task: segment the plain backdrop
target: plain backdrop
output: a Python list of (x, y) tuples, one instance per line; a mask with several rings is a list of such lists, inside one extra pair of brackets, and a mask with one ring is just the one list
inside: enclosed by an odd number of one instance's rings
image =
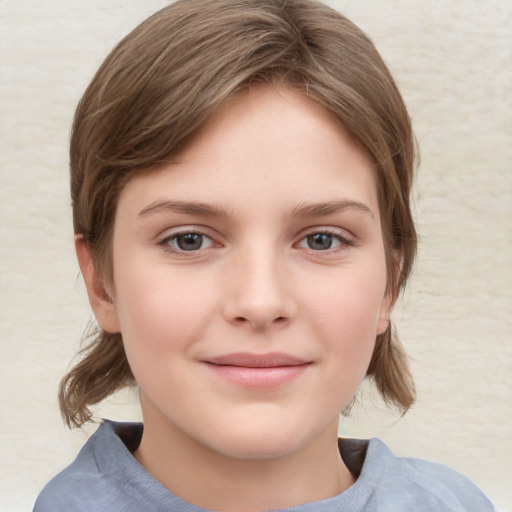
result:
[[(512, 138), (512, 0), (330, 0), (329, 4), (339, 9), (370, 34), (395, 76), (410, 110), (422, 154), (414, 205), (420, 238), (419, 256), (410, 287), (393, 316), (412, 362), (418, 389), (418, 403), (402, 420), (388, 413), (371, 391), (362, 391), (362, 403), (342, 425), (341, 434), (360, 437), (379, 436), (398, 454), (426, 458), (454, 467), (476, 482), (502, 510), (512, 511)], [(0, 438), (1, 442), (0, 511), (29, 511), (40, 488), (58, 471), (71, 461), (95, 425), (74, 432), (66, 431), (59, 416), (56, 394), (58, 382), (69, 366), (90, 313), (73, 250), (68, 185), (68, 136), (74, 108), (96, 68), (118, 40), (148, 15), (167, 4), (161, 0), (0, 0)], [(127, 391), (108, 401), (97, 410), (97, 416), (128, 420), (139, 417), (135, 391)]]

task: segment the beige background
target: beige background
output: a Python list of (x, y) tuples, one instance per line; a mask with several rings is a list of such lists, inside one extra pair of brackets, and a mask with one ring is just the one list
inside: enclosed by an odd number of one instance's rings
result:
[[(364, 393), (365, 406), (342, 424), (345, 435), (382, 437), (397, 454), (421, 457), (448, 464), (469, 476), (505, 511), (512, 511), (512, 6), (512, 0), (332, 0), (328, 3), (342, 10), (370, 34), (393, 71), (410, 109), (422, 154), (415, 208), (421, 240), (418, 264), (408, 292), (394, 316), (411, 357), (418, 387), (418, 403), (402, 421), (386, 413), (379, 401)], [(67, 180), (67, 145), (73, 109), (97, 66), (118, 39), (149, 14), (167, 3), (162, 0), (0, 0), (0, 369), (1, 511), (30, 510), (36, 495), (45, 482), (72, 459), (89, 432), (68, 432), (62, 425), (56, 403), (57, 384), (77, 348), (89, 311), (72, 248), (72, 233)], [(139, 416), (133, 393), (128, 392), (102, 406), (97, 415), (125, 419)]]

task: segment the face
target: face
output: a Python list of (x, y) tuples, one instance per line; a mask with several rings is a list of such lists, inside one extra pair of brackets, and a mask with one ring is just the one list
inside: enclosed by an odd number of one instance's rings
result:
[(119, 198), (113, 241), (112, 315), (103, 328), (122, 332), (128, 359), (140, 387), (144, 419), (213, 451), (234, 457), (273, 457), (300, 450), (329, 431), (335, 435), (339, 413), (347, 405), (365, 376), (377, 334), (384, 330), (391, 306), (386, 294), (386, 268), (374, 170), (364, 152), (322, 108), (299, 94), (266, 86), (241, 94), (220, 110), (202, 132), (170, 164), (130, 180)]

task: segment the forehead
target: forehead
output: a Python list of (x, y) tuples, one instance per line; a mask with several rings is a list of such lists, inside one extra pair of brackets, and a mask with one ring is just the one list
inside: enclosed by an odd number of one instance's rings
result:
[(317, 103), (290, 89), (259, 85), (239, 94), (222, 107), (189, 143), (165, 165), (132, 179), (121, 195), (120, 203), (135, 205), (141, 209), (163, 196), (181, 200), (209, 203), (213, 201), (222, 203), (226, 209), (234, 211), (248, 207), (257, 208), (259, 212), (282, 209), (293, 210), (301, 202), (322, 202), (350, 200), (365, 204), (378, 218), (377, 182), (374, 168), (366, 153), (333, 116)]

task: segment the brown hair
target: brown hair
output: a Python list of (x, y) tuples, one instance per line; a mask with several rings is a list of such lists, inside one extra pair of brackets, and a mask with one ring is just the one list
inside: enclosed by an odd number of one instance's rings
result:
[[(179, 0), (153, 15), (122, 40), (106, 59), (91, 82), (77, 108), (72, 132), (70, 156), (74, 230), (87, 242), (98, 270), (108, 283), (112, 278), (111, 241), (118, 197), (125, 184), (136, 174), (164, 162), (184, 144), (228, 99), (253, 83), (281, 83), (294, 88), (325, 107), (363, 146), (375, 163), (379, 182), (379, 199), (388, 270), (388, 291), (395, 299), (410, 273), (416, 249), (416, 235), (409, 204), (414, 162), (414, 140), (407, 111), (391, 75), (374, 46), (364, 33), (342, 15), (326, 6), (311, 0)], [(136, 383), (124, 353), (121, 334), (110, 334), (97, 328), (88, 334), (89, 344), (81, 351), (82, 359), (61, 381), (60, 404), (63, 417), (68, 424), (77, 426), (91, 418), (90, 407), (124, 386)], [(414, 386), (404, 352), (389, 323), (386, 331), (378, 336), (367, 376), (372, 378), (384, 399), (405, 412), (414, 401)]]

